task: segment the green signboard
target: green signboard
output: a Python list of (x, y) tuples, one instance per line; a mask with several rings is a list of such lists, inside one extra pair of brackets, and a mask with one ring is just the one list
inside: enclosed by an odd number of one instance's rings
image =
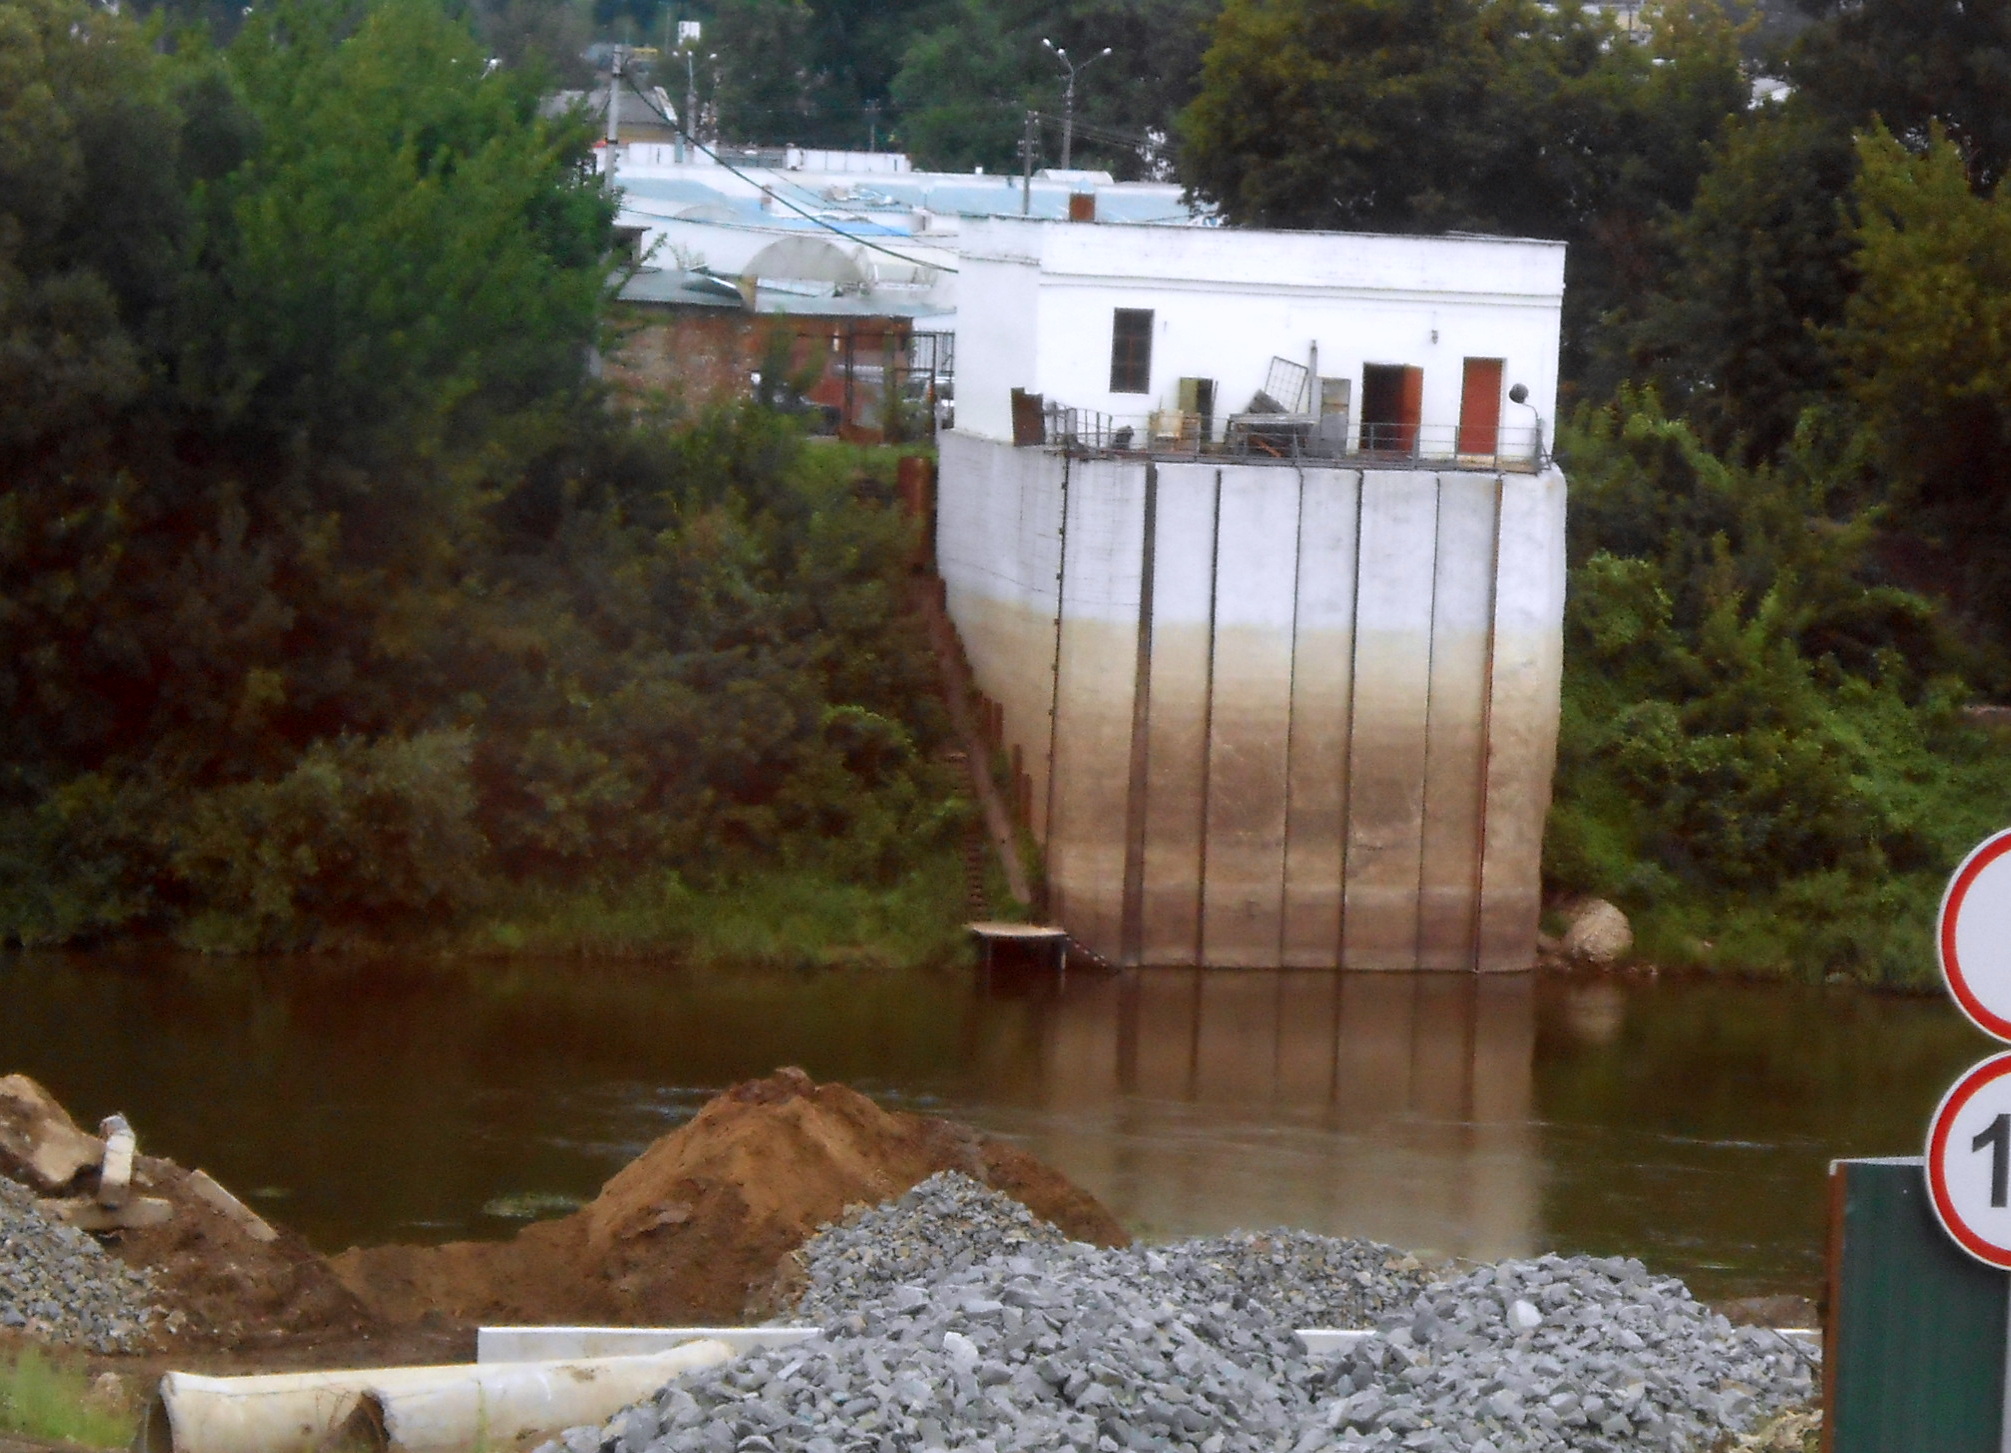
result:
[(1830, 1302), (1825, 1323), (1826, 1448), (1832, 1453), (1997, 1453), (2006, 1448), (2004, 1399), (2011, 1278), (1967, 1254), (1946, 1233), (1934, 1214), (1920, 1156), (1837, 1161), (1831, 1167)]

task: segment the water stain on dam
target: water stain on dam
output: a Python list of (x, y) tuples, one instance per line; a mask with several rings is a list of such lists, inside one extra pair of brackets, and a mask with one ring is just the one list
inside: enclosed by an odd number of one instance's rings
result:
[(1564, 482), (1559, 474), (1086, 457), (954, 435), (944, 437), (936, 548), (948, 605), (980, 688), (1001, 706), (1004, 742), (1032, 779), (1030, 826), (1045, 850), (1052, 916), (1095, 952), (1124, 965), (1292, 966), (1387, 970), (1526, 969), (1533, 958), (1542, 829), (1555, 746), (1561, 654)]

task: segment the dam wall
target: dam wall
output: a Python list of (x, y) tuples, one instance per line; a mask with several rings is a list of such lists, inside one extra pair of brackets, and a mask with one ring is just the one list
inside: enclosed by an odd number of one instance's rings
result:
[(942, 436), (936, 550), (947, 602), (980, 689), (999, 704), (1003, 738), (1028, 777), (1028, 823), (1046, 853), (1050, 916), (1091, 949), (1120, 964), (1409, 970), (1521, 970), (1531, 965), (1539, 906), (1540, 849), (1555, 756), (1563, 610), (1565, 482), (1561, 474), (1076, 455), (949, 432)]

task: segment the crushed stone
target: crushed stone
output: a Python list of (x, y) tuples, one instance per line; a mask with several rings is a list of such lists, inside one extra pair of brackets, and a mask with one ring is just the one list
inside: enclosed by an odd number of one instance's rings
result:
[(0, 1176), (0, 1329), (106, 1354), (142, 1350), (150, 1340), (148, 1330), (159, 1314), (151, 1278), (114, 1258), (86, 1233), (43, 1214), (29, 1188)]
[[(797, 1314), (824, 1327), (820, 1340), (762, 1351), (680, 1379), (602, 1426), (570, 1429), (541, 1453), (1017, 1453), (1058, 1449), (1084, 1453), (1346, 1453), (1397, 1449), (1436, 1453), (1683, 1453), (1706, 1450), (1813, 1396), (1809, 1358), (1763, 1329), (1733, 1327), (1674, 1282), (1626, 1259), (1544, 1256), (1437, 1275), (1386, 1245), (1286, 1231), (1106, 1250), (1067, 1240), (1012, 1201), (956, 1173), (943, 1173), (883, 1206), (850, 1214), (804, 1246), (807, 1283)], [(1372, 1325), (1378, 1334), (1339, 1358), (1307, 1357), (1294, 1327)]]

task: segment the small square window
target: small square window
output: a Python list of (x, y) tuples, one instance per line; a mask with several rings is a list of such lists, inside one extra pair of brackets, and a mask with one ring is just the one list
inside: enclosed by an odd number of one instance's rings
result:
[(1116, 309), (1114, 313), (1110, 392), (1144, 394), (1150, 392), (1152, 336), (1154, 314), (1152, 310)]

